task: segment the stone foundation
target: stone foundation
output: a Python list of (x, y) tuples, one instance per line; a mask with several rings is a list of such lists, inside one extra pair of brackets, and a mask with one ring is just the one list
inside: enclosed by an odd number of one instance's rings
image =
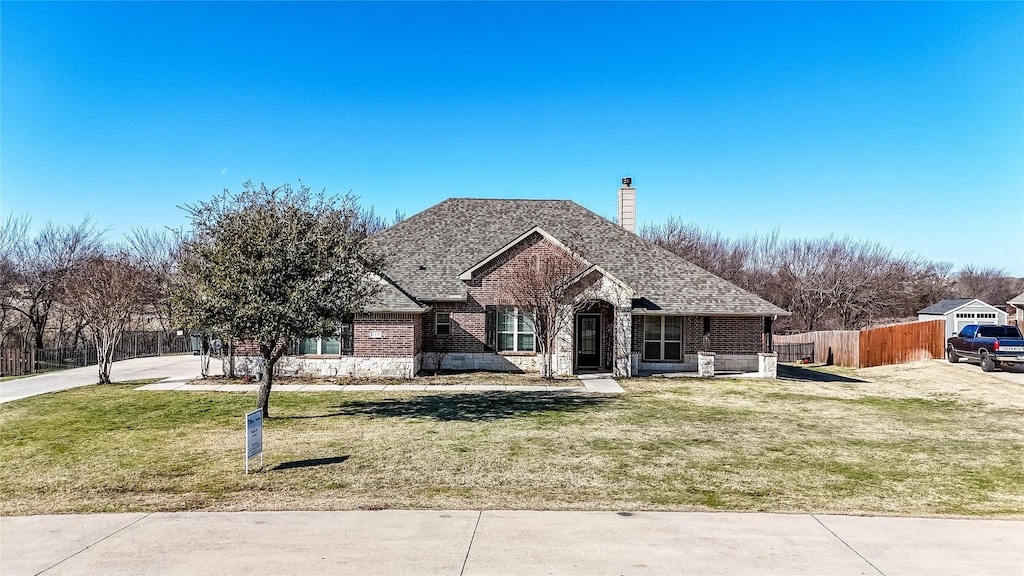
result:
[(759, 356), (756, 354), (723, 354), (719, 353), (714, 356), (714, 368), (716, 372), (733, 372), (750, 373), (759, 371)]
[[(539, 355), (503, 355), (495, 353), (469, 353), (453, 352), (445, 355), (442, 361), (442, 368), (446, 370), (473, 370), (503, 372), (539, 372)], [(437, 356), (429, 351), (423, 354), (422, 370), (430, 372), (437, 369)]]
[[(418, 355), (412, 358), (398, 358), (390, 357), (370, 358), (345, 356), (341, 357), (316, 357), (284, 356), (275, 364), (275, 376), (376, 376), (406, 378), (413, 378), (418, 371), (422, 356)], [(261, 372), (263, 365), (262, 357), (238, 356), (235, 359), (235, 372), (239, 375), (256, 375)]]

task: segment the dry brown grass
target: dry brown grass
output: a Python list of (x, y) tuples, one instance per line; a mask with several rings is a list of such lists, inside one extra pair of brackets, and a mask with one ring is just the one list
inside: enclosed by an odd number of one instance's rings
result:
[(934, 362), (827, 374), (833, 381), (650, 379), (625, 380), (626, 396), (610, 397), (570, 393), (439, 392), (393, 393), (281, 393), (272, 398), (272, 419), (266, 423), (266, 469), (249, 477), (242, 474), (242, 415), (253, 406), (252, 394), (139, 392), (123, 387), (87, 387), (0, 406), (0, 513), (9, 514), (135, 510), (193, 510), (355, 509), (359, 508), (745, 510), (870, 514), (1020, 517), (1024, 514), (1024, 439), (1020, 387), (985, 375), (965, 374)]

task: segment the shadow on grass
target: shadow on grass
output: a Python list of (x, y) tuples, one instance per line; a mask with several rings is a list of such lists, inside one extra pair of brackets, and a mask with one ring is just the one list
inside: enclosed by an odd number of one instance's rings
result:
[(281, 463), (273, 467), (271, 470), (281, 470), (299, 468), (312, 467), (340, 463), (344, 462), (350, 457), (347, 455), (343, 456), (309, 459), (286, 462)]
[(525, 414), (569, 411), (597, 406), (618, 400), (607, 396), (554, 392), (537, 392), (528, 394), (498, 391), (467, 393), (449, 393), (351, 402), (331, 407), (334, 411), (328, 414), (304, 416), (282, 416), (280, 420), (350, 416), (428, 418), (443, 421), (477, 421), (510, 418)]
[(867, 382), (863, 380), (830, 373), (789, 365), (779, 364), (777, 368), (777, 378), (783, 380), (787, 380), (809, 382), (841, 382), (856, 383)]

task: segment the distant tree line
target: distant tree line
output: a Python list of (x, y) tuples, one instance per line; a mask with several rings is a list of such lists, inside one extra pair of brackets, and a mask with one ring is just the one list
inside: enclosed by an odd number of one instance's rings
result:
[[(360, 264), (349, 271), (345, 310), (352, 311), (371, 294), (353, 283), (357, 269), (380, 269), (382, 256), (367, 250), (364, 239), (406, 217), (400, 211), (388, 219), (358, 205), (350, 194), (337, 199), (314, 194), (306, 187), (268, 189), (247, 183), (240, 194), (222, 194), (210, 202), (188, 207), (193, 229), (185, 231), (134, 229), (114, 243), (87, 217), (77, 224), (47, 223), (33, 232), (29, 216), (9, 216), (0, 223), (0, 348), (76, 348), (91, 342), (100, 352), (100, 376), (103, 381), (103, 361), (125, 331), (188, 329), (201, 320), (234, 333), (243, 318), (210, 305), (238, 297), (225, 288), (218, 300), (190, 301), (191, 296), (212, 293), (207, 280), (227, 274), (236, 257), (254, 243), (265, 262), (279, 261), (284, 270), (298, 269), (301, 258), (308, 260), (308, 269), (338, 268), (339, 262)], [(777, 324), (778, 330), (853, 329), (915, 317), (916, 311), (946, 297), (971, 297), (999, 306), (1024, 290), (1024, 279), (1011, 277), (1003, 270), (969, 265), (954, 273), (949, 263), (938, 263), (873, 242), (838, 237), (783, 239), (777, 232), (732, 239), (671, 216), (665, 223), (644, 226), (639, 234), (689, 261), (794, 313)], [(310, 313), (302, 324), (281, 333), (293, 338), (303, 331), (316, 336), (329, 328)], [(287, 302), (290, 310), (322, 311), (324, 294), (306, 289), (321, 301)], [(239, 268), (239, 277), (223, 281), (231, 290), (256, 273)], [(292, 235), (311, 247), (300, 252), (281, 243)], [(269, 366), (280, 351), (273, 347), (266, 361)], [(281, 283), (264, 280), (263, 288), (279, 287)], [(267, 213), (292, 226), (273, 223)], [(213, 249), (208, 261), (195, 258)], [(257, 318), (266, 317), (265, 310), (250, 315)], [(233, 234), (217, 235), (233, 226)], [(272, 329), (265, 340), (274, 341)]]
[(794, 313), (777, 324), (779, 331), (854, 329), (916, 317), (916, 311), (945, 298), (977, 298), (1001, 309), (1009, 299), (1024, 291), (1024, 279), (1010, 277), (1005, 270), (968, 265), (953, 273), (951, 264), (931, 261), (911, 253), (899, 253), (881, 243), (833, 236), (819, 238), (785, 239), (776, 232), (750, 235), (736, 239), (726, 238), (716, 231), (670, 216), (664, 223), (643, 225), (640, 235), (696, 265)]

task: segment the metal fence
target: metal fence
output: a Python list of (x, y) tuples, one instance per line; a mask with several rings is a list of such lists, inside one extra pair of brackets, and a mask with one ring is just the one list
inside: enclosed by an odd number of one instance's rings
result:
[(778, 355), (778, 362), (800, 362), (807, 358), (811, 363), (815, 362), (815, 342), (804, 342), (802, 343), (774, 343), (774, 350)]
[[(95, 344), (91, 342), (82, 346), (71, 348), (27, 350), (7, 349), (0, 352), (0, 376), (11, 376), (55, 371), (92, 365), (96, 365), (98, 361), (98, 353)], [(191, 353), (190, 337), (156, 331), (125, 332), (114, 350), (113, 360), (117, 361), (143, 357)]]

